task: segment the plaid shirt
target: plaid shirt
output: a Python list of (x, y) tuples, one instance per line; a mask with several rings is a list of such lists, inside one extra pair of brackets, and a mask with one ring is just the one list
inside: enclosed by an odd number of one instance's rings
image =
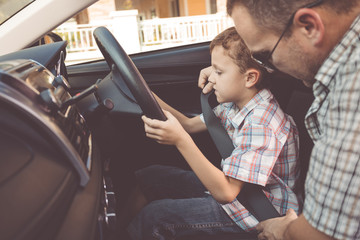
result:
[(307, 114), (305, 122), (310, 135), (315, 143), (312, 153), (305, 186), (305, 200), (303, 213), (307, 221), (318, 230), (337, 239), (360, 239), (360, 37), (360, 16), (358, 16), (339, 44), (333, 50), (323, 64), (315, 77), (316, 81), (313, 87), (315, 99)]
[[(214, 110), (215, 114), (220, 118), (223, 125), (232, 139), (235, 148), (231, 156), (223, 160), (221, 165), (224, 173), (228, 176), (242, 181), (265, 186), (265, 193), (280, 214), (284, 215), (289, 208), (291, 208), (298, 212), (298, 203), (296, 195), (292, 191), (297, 174), (295, 171), (296, 161), (298, 157), (298, 133), (294, 122), (291, 117), (283, 113), (278, 104), (269, 90), (263, 89), (240, 110), (234, 103), (227, 103), (218, 105)], [(233, 220), (243, 229), (247, 231), (253, 231), (258, 222), (253, 215), (251, 215), (236, 199), (231, 203), (222, 205), (224, 209)]]

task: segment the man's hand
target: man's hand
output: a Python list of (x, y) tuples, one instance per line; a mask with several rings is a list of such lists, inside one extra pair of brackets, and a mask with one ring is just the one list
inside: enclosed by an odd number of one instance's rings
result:
[(166, 121), (162, 121), (154, 119), (147, 118), (146, 116), (142, 116), (142, 120), (144, 121), (146, 136), (155, 140), (161, 144), (173, 145), (177, 145), (181, 141), (189, 136), (180, 123), (170, 112), (163, 110), (165, 115), (168, 119)]
[(263, 240), (265, 239), (270, 240), (280, 240), (284, 239), (284, 234), (289, 224), (296, 219), (297, 219), (297, 215), (293, 209), (289, 209), (286, 214), (285, 216), (271, 219), (264, 221), (259, 223), (256, 228), (259, 232), (258, 239)]
[(205, 68), (200, 71), (199, 79), (198, 80), (198, 86), (203, 89), (203, 93), (205, 94), (211, 91), (213, 87), (213, 83), (209, 82), (207, 83), (209, 77), (210, 77), (212, 70), (212, 66)]

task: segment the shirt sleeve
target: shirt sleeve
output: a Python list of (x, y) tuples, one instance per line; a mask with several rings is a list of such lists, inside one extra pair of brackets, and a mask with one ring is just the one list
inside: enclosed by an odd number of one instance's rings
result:
[(277, 140), (271, 128), (262, 125), (252, 124), (248, 124), (243, 126), (239, 134), (235, 139), (234, 143), (236, 147), (231, 156), (222, 161), (222, 168), (225, 175), (246, 182), (265, 186), (283, 146), (281, 142)]

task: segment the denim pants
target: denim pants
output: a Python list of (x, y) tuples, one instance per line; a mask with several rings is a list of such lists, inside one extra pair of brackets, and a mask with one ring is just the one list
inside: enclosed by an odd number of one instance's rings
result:
[(134, 239), (175, 239), (175, 237), (197, 234), (234, 233), (245, 232), (239, 226), (235, 224), (223, 209), (221, 205), (210, 195), (194, 173), (174, 167), (155, 165), (137, 171), (136, 174), (140, 187), (146, 198), (150, 203), (142, 209), (138, 215), (133, 219), (128, 228), (129, 235)]

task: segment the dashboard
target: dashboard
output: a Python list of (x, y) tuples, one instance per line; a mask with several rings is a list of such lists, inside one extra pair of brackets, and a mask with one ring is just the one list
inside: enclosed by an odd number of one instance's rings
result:
[(65, 66), (63, 62), (66, 42), (58, 42), (51, 44), (28, 49), (0, 57), (0, 149), (2, 156), (0, 163), (0, 225), (1, 239), (38, 239), (75, 239), (80, 240), (101, 239), (113, 213), (109, 212), (113, 207), (108, 200), (108, 195), (112, 193), (111, 184), (103, 175), (102, 158), (98, 148), (94, 142), (85, 120), (74, 103), (77, 96), (70, 95), (70, 87), (67, 82), (67, 75)]

